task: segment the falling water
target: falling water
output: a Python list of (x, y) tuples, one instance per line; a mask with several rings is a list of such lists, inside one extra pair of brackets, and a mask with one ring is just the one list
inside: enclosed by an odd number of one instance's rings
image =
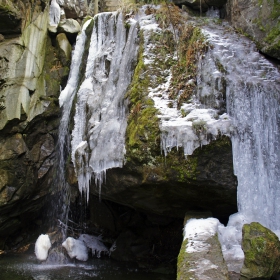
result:
[[(70, 150), (69, 127), (70, 111), (71, 113), (72, 103), (76, 92), (76, 88), (78, 83), (79, 73), (77, 68), (72, 66), (70, 70), (69, 78), (69, 82), (65, 88), (61, 93), (59, 99), (60, 105), (62, 108), (62, 114), (60, 122), (58, 140), (58, 155), (57, 172), (56, 185), (58, 186), (59, 190), (63, 194), (60, 199), (62, 200), (58, 205), (63, 209), (58, 209), (61, 214), (59, 218), (62, 226), (63, 239), (65, 239), (67, 231), (68, 217), (70, 198), (70, 188), (65, 178), (65, 167), (67, 155), (68, 155)], [(84, 50), (85, 41), (87, 36), (85, 31), (89, 24), (88, 21), (84, 26), (82, 31), (77, 38), (75, 49), (73, 53), (72, 60), (72, 65), (80, 65), (82, 58)]]

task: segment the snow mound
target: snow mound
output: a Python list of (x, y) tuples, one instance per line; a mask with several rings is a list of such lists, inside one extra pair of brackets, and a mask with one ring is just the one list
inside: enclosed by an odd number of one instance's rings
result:
[(38, 260), (43, 261), (45, 261), (46, 260), (48, 256), (48, 252), (51, 247), (51, 244), (49, 236), (46, 234), (41, 234), (37, 239), (35, 245), (35, 254)]

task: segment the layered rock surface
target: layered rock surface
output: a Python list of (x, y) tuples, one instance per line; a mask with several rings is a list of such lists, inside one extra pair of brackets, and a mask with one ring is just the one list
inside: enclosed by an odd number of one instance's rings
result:
[[(10, 37), (11, 33), (6, 35), (4, 27), (0, 24), (0, 32), (5, 34), (4, 40), (0, 44), (0, 90), (1, 102), (0, 121), (1, 133), (0, 137), (1, 145), (1, 151), (0, 168), (1, 172), (0, 203), (1, 214), (0, 223), (0, 244), (2, 248), (8, 237), (22, 228), (29, 226), (32, 228), (38, 226), (34, 222), (41, 213), (44, 197), (49, 194), (53, 179), (53, 169), (55, 153), (55, 142), (60, 113), (56, 99), (58, 95), (60, 85), (67, 74), (69, 62), (69, 53), (68, 60), (60, 61), (59, 52), (53, 45), (47, 31), (49, 12), (48, 6), (43, 0), (37, 3), (17, 1), (13, 2), (8, 1), (5, 5), (10, 5), (9, 10), (18, 10), (18, 17), (22, 19), (18, 29), (13, 29), (17, 31)], [(13, 241), (14, 245), (18, 242)]]
[(279, 21), (280, 13), (280, 6), (279, 1), (264, 0), (260, 1), (256, 0), (244, 1), (243, 0), (239, 1), (227, 0), (227, 13), (231, 23), (233, 27), (234, 27), (253, 39), (256, 43), (260, 51), (266, 54), (279, 60), (280, 58), (280, 19)]

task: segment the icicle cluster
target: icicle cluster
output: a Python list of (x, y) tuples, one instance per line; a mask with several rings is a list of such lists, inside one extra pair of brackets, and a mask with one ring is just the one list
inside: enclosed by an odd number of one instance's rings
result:
[[(234, 172), (238, 179), (238, 207), (239, 213), (231, 217), (227, 228), (220, 228), (220, 238), (222, 242), (225, 258), (229, 260), (236, 260), (240, 263), (242, 252), (240, 245), (242, 224), (257, 221), (277, 233), (280, 229), (279, 223), (280, 211), (280, 206), (278, 202), (280, 195), (280, 109), (279, 105), (280, 87), (280, 75), (278, 69), (257, 51), (254, 44), (249, 40), (234, 33), (227, 34), (222, 27), (205, 28), (204, 32), (208, 37), (213, 47), (204, 60), (203, 70), (206, 76), (213, 64), (220, 65), (220, 73), (224, 78), (226, 85), (227, 110), (235, 128), (232, 138)], [(238, 267), (229, 264), (230, 268), (238, 272)], [(211, 83), (213, 90), (217, 83)]]
[[(81, 79), (80, 57), (78, 63), (72, 62), (73, 68), (66, 88), (59, 99), (62, 105), (69, 97), (71, 92), (77, 92), (76, 114), (74, 118), (75, 122), (74, 128), (72, 134), (72, 158), (78, 178), (79, 188), (82, 193), (85, 193), (87, 200), (89, 196), (89, 187), (92, 176), (99, 187), (99, 193), (101, 190), (101, 186), (106, 177), (106, 170), (112, 168), (123, 166), (125, 150), (125, 133), (127, 124), (126, 115), (127, 111), (124, 96), (128, 86), (131, 80), (133, 67), (132, 66), (136, 59), (138, 49), (135, 38), (137, 37), (137, 26), (136, 22), (130, 22), (129, 33), (125, 26), (122, 14), (114, 13), (103, 13), (99, 14), (92, 20), (93, 27), (91, 35), (88, 53), (82, 58), (86, 61), (85, 74)], [(77, 88), (77, 81), (78, 77), (82, 81), (81, 85)]]
[(60, 7), (57, 2), (56, 0), (52, 0), (51, 3), (49, 13), (49, 22), (50, 26), (56, 26), (58, 25), (60, 21), (61, 11)]

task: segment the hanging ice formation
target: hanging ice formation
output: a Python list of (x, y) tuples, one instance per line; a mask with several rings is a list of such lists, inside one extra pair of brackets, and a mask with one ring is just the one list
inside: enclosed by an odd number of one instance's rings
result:
[[(238, 191), (237, 195), (238, 205), (238, 213), (229, 218), (228, 228), (220, 227), (221, 239), (225, 258), (229, 260), (233, 259), (242, 260), (243, 253), (240, 246), (242, 236), (241, 231), (243, 224), (248, 222), (257, 221), (279, 234), (280, 227), (279, 223), (280, 211), (280, 205), (278, 201), (280, 197), (280, 109), (279, 105), (280, 87), (280, 75), (278, 69), (264, 57), (258, 53), (253, 43), (245, 37), (241, 37), (233, 33), (229, 34), (221, 27), (215, 26), (215, 29), (205, 28), (204, 33), (209, 39), (213, 47), (206, 55), (202, 62), (200, 69), (201, 82), (209, 80), (210, 75), (217, 78), (212, 81), (210, 88), (205, 87), (199, 92), (200, 98), (204, 98), (207, 107), (211, 102), (211, 95), (207, 95), (207, 92), (215, 92), (215, 86), (219, 81), (225, 83), (227, 106), (227, 111), (231, 118), (235, 129), (231, 137), (232, 143), (234, 172), (238, 179)], [(239, 267), (229, 266), (230, 269), (239, 272), (242, 265), (242, 261)]]
[(69, 79), (68, 83), (64, 90), (61, 93), (59, 98), (60, 106), (62, 106), (62, 114), (60, 122), (58, 140), (58, 161), (57, 166), (58, 166), (56, 182), (59, 188), (63, 195), (60, 199), (64, 200), (60, 204), (62, 209), (59, 209), (61, 212), (59, 219), (63, 225), (63, 239), (65, 239), (67, 231), (68, 216), (69, 208), (70, 192), (70, 188), (67, 183), (65, 177), (65, 164), (67, 156), (69, 152), (70, 146), (69, 127), (70, 111), (71, 113), (72, 103), (75, 95), (78, 82), (79, 68), (82, 60), (84, 49), (85, 44), (87, 36), (85, 31), (89, 24), (89, 21), (85, 23), (83, 28), (80, 34), (77, 38), (76, 46), (72, 56), (72, 65), (75, 65), (75, 67), (72, 66), (70, 70)]
[(61, 14), (60, 6), (58, 4), (56, 0), (52, 0), (51, 2), (49, 14), (49, 22), (50, 26), (57, 26), (59, 24), (60, 20), (60, 12)]
[[(77, 44), (76, 48), (80, 48), (78, 61), (74, 57), (71, 68), (70, 76), (66, 87), (60, 95), (60, 103), (64, 108), (71, 107), (73, 95), (77, 94), (76, 112), (74, 119), (75, 123), (72, 135), (72, 159), (78, 179), (79, 188), (80, 192), (85, 194), (87, 201), (89, 196), (89, 186), (92, 176), (100, 189), (103, 181), (106, 175), (106, 170), (112, 168), (123, 166), (125, 150), (125, 133), (127, 124), (126, 117), (126, 104), (124, 96), (131, 79), (133, 66), (136, 59), (138, 47), (135, 39), (137, 38), (137, 26), (136, 21), (131, 21), (129, 25), (125, 26), (122, 14), (115, 12), (113, 13), (102, 13), (97, 15), (88, 24), (92, 29), (88, 53), (82, 56), (83, 49)], [(85, 72), (86, 73), (82, 74), (82, 67), (81, 60), (86, 63)]]
[(280, 196), (280, 173), (279, 169), (280, 159), (280, 111), (279, 106), (280, 86), (280, 75), (277, 68), (256, 51), (255, 46), (250, 41), (243, 37), (241, 38), (231, 33), (230, 40), (224, 32), (217, 30), (213, 31), (209, 30), (205, 30), (205, 34), (209, 35), (209, 39), (213, 46), (213, 50), (206, 55), (204, 68), (206, 72), (208, 68), (207, 61), (218, 61), (224, 67), (223, 74), (226, 80), (227, 110), (232, 119), (235, 128), (235, 132), (232, 136), (234, 168), (236, 174), (238, 178), (238, 204), (239, 212), (242, 213), (251, 220), (258, 221), (272, 230), (279, 230), (279, 226), (280, 206), (277, 202)]

